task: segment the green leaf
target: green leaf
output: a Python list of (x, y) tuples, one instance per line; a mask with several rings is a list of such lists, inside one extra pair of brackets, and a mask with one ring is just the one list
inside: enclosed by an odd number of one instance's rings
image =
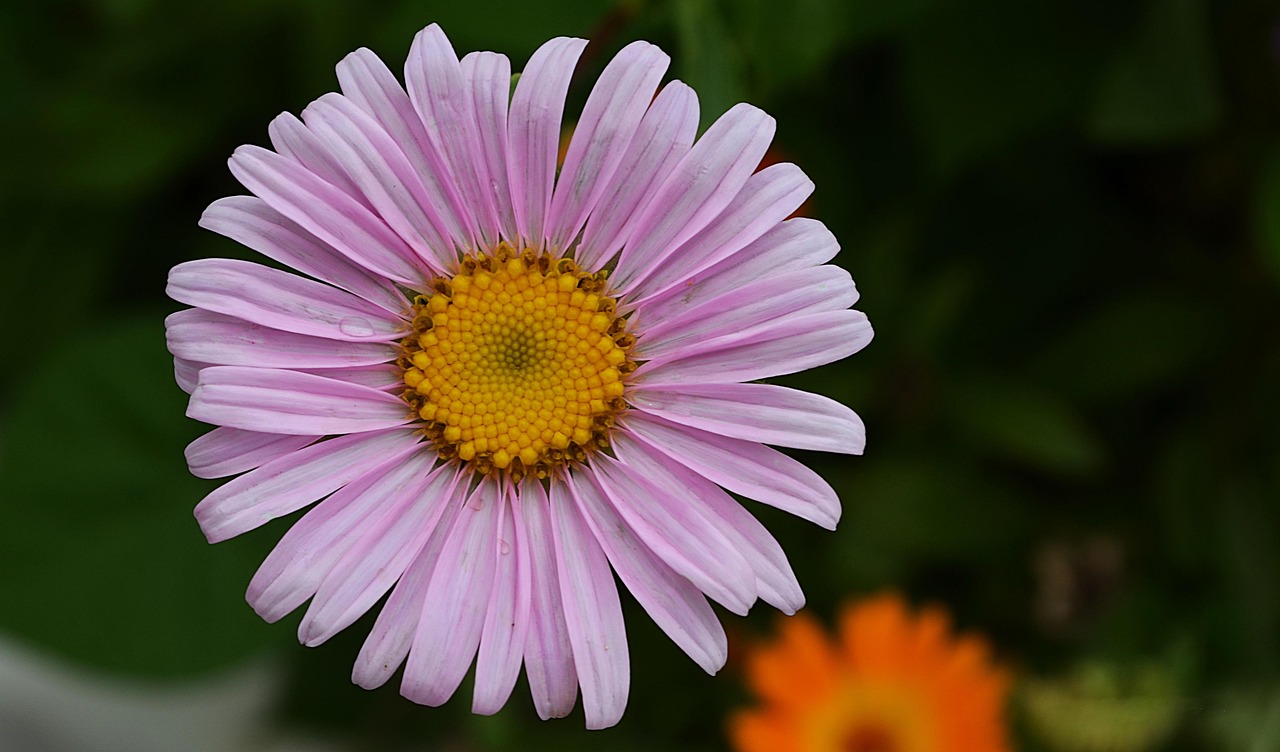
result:
[(1105, 74), (1089, 124), (1092, 134), (1099, 140), (1114, 143), (1157, 144), (1181, 140), (1203, 134), (1215, 125), (1221, 113), (1220, 94), (1212, 61), (1206, 6), (1201, 0), (1153, 0), (1148, 4), (1146, 17), (1131, 42), (1123, 48)]
[(1058, 475), (1079, 478), (1096, 475), (1103, 467), (1105, 457), (1103, 449), (1092, 431), (1074, 408), (1059, 395), (1032, 387), (1023, 382), (985, 375), (954, 379), (947, 389), (944, 409), (956, 431), (981, 453)]
[(41, 647), (95, 668), (142, 676), (172, 676), (220, 668), (261, 648), (274, 630), (262, 623), (242, 600), (243, 591), (263, 552), (261, 536), (210, 547), (191, 516), (191, 508), (213, 485), (193, 478), (185, 470), (182, 449), (201, 429), (183, 416), (185, 397), (174, 383), (159, 314), (148, 319), (114, 323), (84, 318), (73, 350), (64, 348), (34, 369), (18, 393), (0, 436), (0, 603), (0, 627)]

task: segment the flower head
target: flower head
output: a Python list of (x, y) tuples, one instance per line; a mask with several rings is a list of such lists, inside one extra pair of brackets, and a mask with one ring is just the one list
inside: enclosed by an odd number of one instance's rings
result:
[(753, 649), (747, 659), (747, 679), (763, 705), (732, 718), (730, 730), (735, 749), (745, 752), (1001, 752), (1009, 749), (1003, 715), (1010, 680), (1005, 672), (991, 665), (987, 643), (977, 636), (952, 636), (945, 613), (929, 608), (914, 616), (897, 595), (881, 595), (849, 606), (841, 613), (839, 634), (831, 640), (814, 619), (802, 614), (784, 623), (777, 643)]
[(840, 515), (836, 493), (811, 470), (764, 444), (860, 454), (864, 429), (854, 413), (828, 398), (756, 381), (837, 360), (864, 347), (872, 335), (848, 273), (828, 264), (838, 246), (821, 222), (787, 218), (813, 187), (793, 164), (756, 169), (773, 135), (773, 120), (756, 108), (738, 104), (696, 139), (697, 96), (679, 81), (660, 86), (669, 58), (652, 44), (631, 43), (606, 66), (589, 96), (557, 173), (557, 152), (566, 92), (584, 39), (553, 38), (534, 53), (510, 96), (510, 65), (503, 55), (478, 51), (459, 60), (441, 29), (431, 25), (415, 38), (402, 85), (368, 49), (352, 53), (336, 68), (342, 93), (324, 94), (297, 117), (282, 113), (268, 128), (273, 150), (243, 145), (230, 158), (231, 171), (254, 195), (220, 199), (205, 212), (201, 225), (238, 241), (298, 273), (242, 261), (211, 259), (180, 264), (170, 274), (168, 294), (191, 308), (170, 315), (166, 327), (179, 381), (191, 394), (189, 416), (219, 426), (187, 448), (192, 472), (205, 478), (237, 475), (199, 503), (195, 515), (210, 541), (220, 541), (314, 504), (284, 536), (249, 585), (248, 601), (272, 622), (309, 601), (299, 639), (315, 646), (345, 628), (391, 591), (355, 664), (354, 681), (367, 688), (381, 685), (403, 664), (402, 694), (430, 706), (447, 701), (475, 660), (474, 711), (492, 714), (506, 702), (523, 664), (540, 716), (567, 715), (580, 689), (589, 727), (616, 724), (628, 698), (629, 664), (614, 571), (659, 626), (704, 669), (713, 673), (725, 662), (726, 637), (706, 597), (743, 614), (758, 597), (791, 614), (804, 599), (779, 544), (728, 492), (770, 504), (831, 528)]

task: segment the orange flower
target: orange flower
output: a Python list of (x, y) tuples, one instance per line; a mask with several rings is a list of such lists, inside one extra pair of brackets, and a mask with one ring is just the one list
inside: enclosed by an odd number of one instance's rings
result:
[(745, 664), (748, 682), (763, 704), (732, 717), (729, 731), (734, 746), (739, 752), (1004, 752), (1009, 749), (1003, 712), (1010, 681), (1007, 672), (993, 665), (987, 641), (974, 635), (952, 636), (948, 616), (939, 608), (924, 608), (914, 617), (900, 596), (887, 593), (846, 607), (840, 616), (840, 635), (833, 641), (815, 620), (803, 613), (784, 621), (778, 641), (749, 650)]

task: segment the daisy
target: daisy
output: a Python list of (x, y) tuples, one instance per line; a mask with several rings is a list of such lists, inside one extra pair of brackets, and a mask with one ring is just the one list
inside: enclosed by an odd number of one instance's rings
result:
[(763, 703), (760, 707), (740, 713), (730, 721), (730, 738), (738, 752), (1004, 752), (1010, 749), (1004, 715), (1010, 680), (1006, 672), (992, 664), (988, 643), (975, 635), (952, 635), (945, 613), (934, 607), (913, 615), (900, 597), (889, 593), (847, 606), (841, 615), (839, 634), (831, 640), (815, 620), (803, 614), (783, 624), (777, 642), (751, 649), (746, 660), (747, 681)]
[(542, 718), (569, 714), (580, 689), (588, 727), (603, 728), (618, 722), (628, 696), (629, 662), (614, 572), (660, 627), (699, 665), (712, 674), (725, 663), (727, 639), (707, 598), (741, 615), (759, 598), (790, 614), (804, 599), (779, 544), (729, 491), (833, 528), (840, 514), (837, 496), (813, 471), (765, 444), (856, 454), (864, 447), (864, 428), (855, 414), (834, 400), (758, 381), (832, 362), (861, 349), (872, 336), (849, 274), (828, 263), (839, 247), (822, 223), (789, 216), (810, 194), (813, 184), (791, 163), (756, 170), (775, 130), (772, 118), (745, 103), (726, 112), (698, 139), (696, 94), (679, 81), (658, 88), (670, 60), (651, 43), (631, 43), (606, 66), (586, 102), (559, 171), (557, 155), (566, 92), (585, 39), (553, 38), (534, 53), (512, 91), (508, 58), (488, 51), (458, 56), (434, 24), (416, 35), (401, 83), (371, 51), (358, 49), (336, 67), (342, 92), (323, 95), (297, 117), (282, 113), (268, 128), (273, 149), (242, 145), (229, 160), (232, 173), (253, 195), (216, 200), (200, 222), (300, 274), (245, 261), (209, 259), (179, 264), (169, 275), (168, 295), (190, 307), (167, 318), (167, 334), (179, 381), (191, 394), (188, 416), (218, 426), (187, 448), (188, 465), (198, 477), (236, 476), (200, 502), (194, 514), (210, 542), (222, 541), (313, 504), (280, 541), (248, 586), (248, 602), (272, 622), (309, 602), (298, 636), (310, 647), (325, 642), (390, 593), (354, 666), (355, 683), (377, 688), (403, 664), (402, 695), (427, 706), (446, 702), (475, 661), (474, 712), (492, 714), (505, 704), (522, 664)]

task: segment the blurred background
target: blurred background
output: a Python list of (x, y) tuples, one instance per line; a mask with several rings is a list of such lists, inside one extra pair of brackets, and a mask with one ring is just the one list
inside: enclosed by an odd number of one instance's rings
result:
[(291, 520), (209, 547), (190, 511), (215, 484), (188, 476), (181, 449), (204, 429), (186, 418), (163, 338), (165, 272), (175, 263), (205, 256), (249, 257), (248, 251), (195, 225), (211, 200), (240, 192), (224, 161), (239, 143), (265, 144), (268, 120), (337, 88), (332, 66), (350, 50), (367, 45), (399, 71), (415, 31), (439, 21), (459, 51), (498, 49), (519, 69), (538, 44), (557, 34), (592, 38), (571, 94), (570, 113), (617, 48), (642, 37), (672, 53), (672, 74), (699, 91), (705, 125), (735, 101), (753, 102), (779, 120), (773, 159), (798, 163), (818, 185), (804, 211), (833, 229), (878, 335), (867, 351), (784, 382), (843, 400), (867, 420), (869, 443), (864, 458), (800, 454), (840, 491), (845, 515), (835, 534), (757, 504), (750, 507), (781, 540), (808, 595), (810, 611), (828, 622), (843, 602), (885, 589), (948, 608), (960, 629), (986, 636), (1017, 678), (1009, 712), (1019, 750), (1113, 751), (1280, 750), (1280, 125), (1280, 8), (1258, 0), (814, 0), (488, 1), (225, 0), (216, 4), (129, 0), (56, 0), (0, 3), (0, 222), (0, 649), (0, 750), (724, 750), (724, 717), (747, 702), (738, 651), (775, 631), (778, 617), (762, 604), (744, 619), (724, 614), (734, 652), (719, 677), (706, 677), (624, 595), (634, 679), (628, 713), (614, 730), (587, 734), (580, 719), (538, 722), (523, 681), (498, 717), (471, 716), (467, 686), (443, 709), (414, 707), (390, 685), (369, 693), (349, 683), (350, 667), (372, 620), (366, 618), (317, 650), (294, 642), (298, 615), (268, 626), (241, 599), (251, 575)]

